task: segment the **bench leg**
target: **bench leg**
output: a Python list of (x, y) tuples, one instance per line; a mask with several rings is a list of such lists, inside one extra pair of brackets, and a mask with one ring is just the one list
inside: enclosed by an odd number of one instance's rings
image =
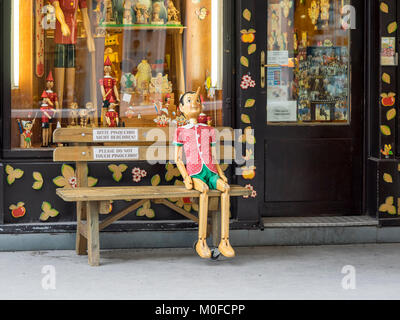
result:
[(76, 251), (77, 255), (86, 255), (87, 253), (87, 239), (82, 235), (81, 230), (81, 222), (86, 219), (86, 202), (77, 202), (77, 224), (76, 245)]
[(100, 253), (99, 230), (99, 202), (87, 202), (87, 232), (88, 240), (87, 238), (88, 244), (88, 261), (89, 265), (94, 266), (98, 266), (100, 262)]

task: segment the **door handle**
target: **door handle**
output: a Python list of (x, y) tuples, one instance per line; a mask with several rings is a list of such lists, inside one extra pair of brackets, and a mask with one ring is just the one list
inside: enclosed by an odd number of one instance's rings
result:
[(263, 49), (261, 52), (261, 61), (260, 66), (261, 64), (261, 71), (260, 69), (261, 73), (260, 73), (261, 75), (261, 88), (265, 88), (265, 52)]

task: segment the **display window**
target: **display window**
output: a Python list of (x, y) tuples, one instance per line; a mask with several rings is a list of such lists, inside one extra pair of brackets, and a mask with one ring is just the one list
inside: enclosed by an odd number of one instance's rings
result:
[(268, 32), (267, 43), (268, 51), (266, 60), (267, 108), (267, 121), (269, 125), (276, 124), (350, 124), (350, 87), (351, 77), (350, 54), (350, 26), (348, 20), (343, 19), (341, 10), (347, 3), (343, 0), (314, 0), (310, 1), (298, 0), (288, 0), (282, 1), (268, 0)]
[(200, 3), (190, 0), (48, 0), (12, 0), (11, 21), (11, 114), (10, 137), (11, 149), (29, 150), (34, 149), (41, 150), (53, 147), (52, 132), (59, 127), (154, 127), (183, 126), (187, 121), (178, 108), (180, 96), (187, 91), (196, 91), (200, 86), (204, 110), (201, 120), (215, 126), (223, 125), (222, 90), (222, 35), (223, 29), (222, 0), (205, 0)]

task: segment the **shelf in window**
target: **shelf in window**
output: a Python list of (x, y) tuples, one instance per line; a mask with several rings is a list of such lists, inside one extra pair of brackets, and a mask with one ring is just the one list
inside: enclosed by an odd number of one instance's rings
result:
[(118, 32), (127, 30), (139, 30), (160, 31), (164, 31), (162, 30), (169, 31), (167, 30), (179, 31), (179, 33), (183, 33), (184, 29), (188, 28), (187, 27), (182, 25), (157, 25), (145, 24), (139, 25), (135, 24), (137, 25), (104, 25), (99, 27), (108, 31), (114, 31)]

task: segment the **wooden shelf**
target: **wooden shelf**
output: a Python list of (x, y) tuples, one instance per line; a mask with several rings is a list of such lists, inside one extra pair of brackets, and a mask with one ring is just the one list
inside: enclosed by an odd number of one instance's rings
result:
[(117, 32), (128, 30), (126, 31), (135, 30), (139, 30), (160, 31), (166, 31), (170, 30), (179, 31), (179, 33), (183, 33), (184, 29), (186, 29), (186, 27), (181, 25), (151, 25), (145, 24), (141, 25), (135, 24), (137, 25), (105, 25), (98, 27), (108, 31), (112, 31)]

